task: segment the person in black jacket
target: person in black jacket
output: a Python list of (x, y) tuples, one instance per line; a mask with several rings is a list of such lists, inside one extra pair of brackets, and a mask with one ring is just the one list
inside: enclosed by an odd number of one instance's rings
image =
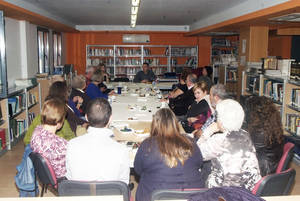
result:
[(169, 106), (175, 114), (180, 120), (180, 117), (186, 115), (187, 112), (189, 107), (194, 101), (195, 100), (193, 88), (197, 81), (197, 76), (194, 74), (190, 74), (187, 76), (186, 83), (188, 90), (183, 93), (175, 98), (170, 98), (169, 101)]
[(263, 96), (251, 96), (245, 101), (246, 117), (246, 124), (245, 129), (247, 129), (251, 136), (251, 138), (256, 149), (256, 153), (262, 177), (269, 174), (275, 173), (277, 167), (282, 155), (283, 151), (284, 142), (283, 141), (283, 133), (281, 119), (280, 114), (278, 110), (271, 99)]
[(89, 96), (86, 94), (84, 90), (86, 86), (86, 82), (84, 76), (82, 76), (78, 75), (80, 76), (75, 76), (72, 80), (72, 90), (70, 95), (70, 99), (73, 100), (73, 98), (77, 96), (81, 97), (82, 100), (77, 101), (76, 104), (79, 104), (79, 109), (82, 116), (84, 116), (86, 111), (87, 105), (90, 100)]

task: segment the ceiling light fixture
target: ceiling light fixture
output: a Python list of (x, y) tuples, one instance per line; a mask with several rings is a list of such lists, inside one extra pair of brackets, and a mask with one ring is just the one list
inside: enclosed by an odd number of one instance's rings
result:
[(130, 20), (131, 25), (130, 25), (132, 28), (136, 26), (136, 22), (138, 13), (139, 6), (140, 4), (140, 0), (132, 0), (131, 5), (132, 3), (131, 8), (131, 22)]

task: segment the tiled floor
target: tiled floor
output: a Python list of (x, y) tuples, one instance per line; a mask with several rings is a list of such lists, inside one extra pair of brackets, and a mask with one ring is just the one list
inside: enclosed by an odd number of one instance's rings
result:
[[(16, 173), (16, 166), (20, 163), (24, 149), (24, 145), (21, 141), (17, 146), (13, 147), (13, 149), (4, 154), (0, 159), (0, 197), (18, 197), (18, 192), (16, 186), (15, 187), (14, 177)], [(295, 164), (292, 164), (292, 167), (296, 169), (297, 174), (296, 175), (296, 181), (291, 194), (294, 195), (300, 195), (300, 166), (296, 166)], [(53, 193), (48, 191), (44, 196), (54, 196), (54, 194)], [(134, 194), (137, 185), (135, 185), (135, 188), (132, 193)]]

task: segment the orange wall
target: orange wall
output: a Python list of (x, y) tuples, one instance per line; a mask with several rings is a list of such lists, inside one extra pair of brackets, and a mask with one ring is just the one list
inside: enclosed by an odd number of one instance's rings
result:
[(291, 36), (269, 36), (268, 51), (268, 56), (280, 56), (283, 58), (291, 58)]
[[(131, 32), (114, 32), (104, 31), (102, 32), (90, 32), (70, 33), (66, 33), (66, 63), (74, 64), (75, 69), (77, 70), (78, 74), (84, 74), (86, 67), (86, 45), (91, 45), (95, 44), (102, 45), (125, 45), (122, 42), (122, 35), (133, 33)], [(179, 32), (173, 33), (175, 32), (137, 32), (140, 34), (150, 34), (150, 43), (146, 45), (198, 45), (198, 49), (199, 57), (198, 59), (200, 67), (210, 64), (210, 54), (211, 42), (210, 37), (202, 36), (196, 37), (198, 36), (188, 37), (183, 35), (186, 33)]]

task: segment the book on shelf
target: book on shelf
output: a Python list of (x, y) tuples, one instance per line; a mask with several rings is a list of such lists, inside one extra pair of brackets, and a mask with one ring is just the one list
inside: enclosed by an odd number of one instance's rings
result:
[(0, 145), (2, 150), (6, 148), (6, 140), (7, 136), (6, 138), (6, 133), (5, 129), (0, 128), (2, 129), (0, 129), (0, 134), (1, 144)]
[(287, 130), (293, 133), (298, 136), (300, 136), (300, 116), (296, 114), (286, 114), (286, 124), (285, 126)]
[(293, 90), (292, 88), (291, 95), (291, 104), (293, 107), (300, 108), (300, 89), (298, 88), (294, 88)]
[(18, 95), (13, 97), (8, 98), (8, 103), (9, 115), (12, 116), (17, 113), (19, 112), (26, 107), (26, 99), (25, 94), (20, 94), (22, 95)]
[(282, 102), (283, 100), (283, 83), (269, 80), (264, 80), (264, 86), (263, 91), (264, 95), (276, 101)]

